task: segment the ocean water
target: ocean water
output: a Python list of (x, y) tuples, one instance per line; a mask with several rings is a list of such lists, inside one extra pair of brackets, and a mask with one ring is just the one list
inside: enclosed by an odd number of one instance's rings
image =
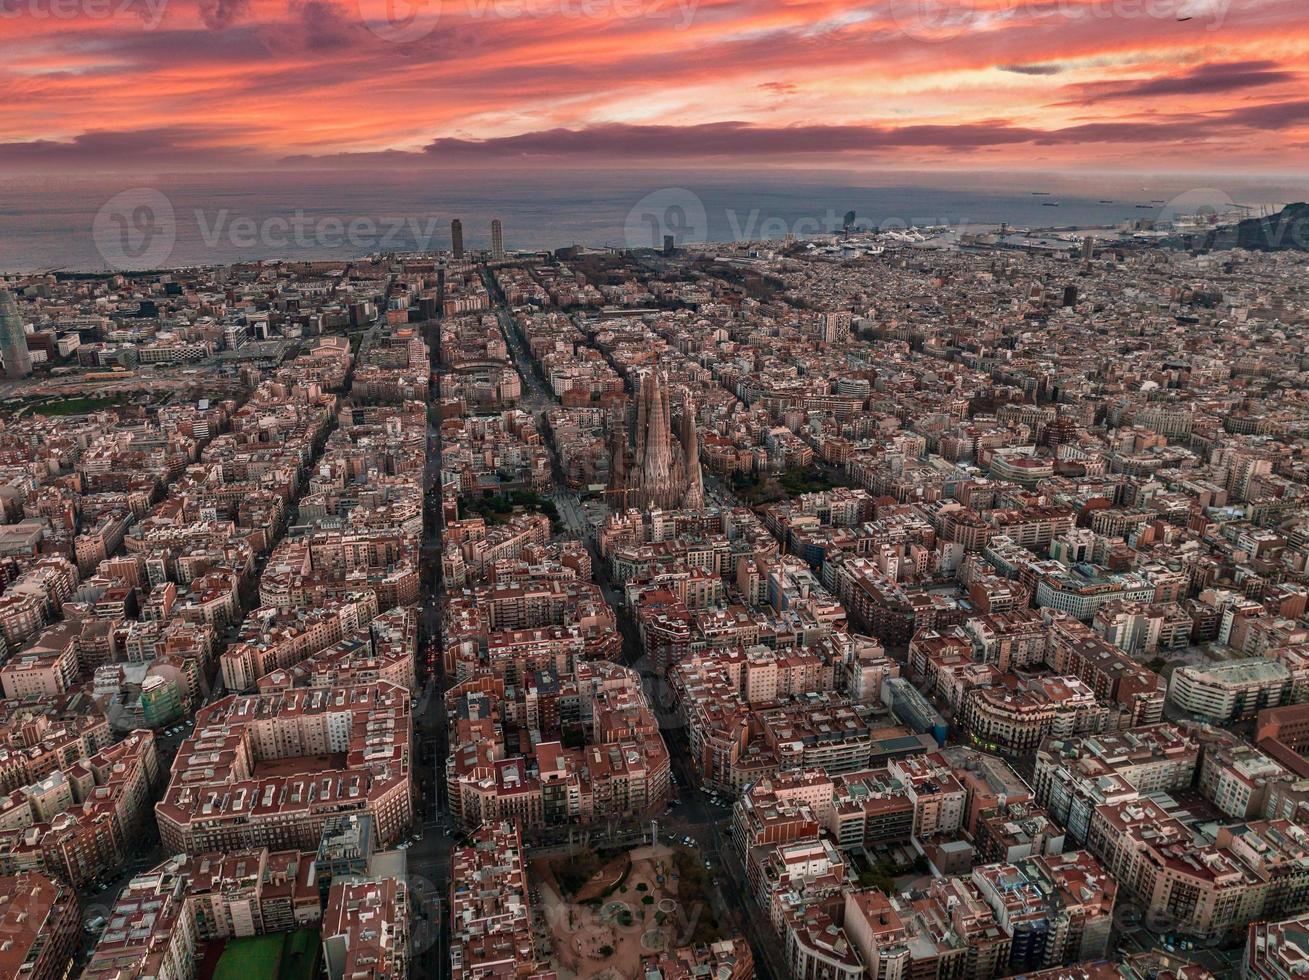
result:
[(1174, 213), (1268, 207), (1309, 198), (1309, 179), (1022, 174), (799, 171), (578, 171), (395, 172), (287, 172), (89, 177), (0, 177), (0, 272), (161, 268), (267, 258), (346, 259), (375, 252), (450, 247), (450, 219), (460, 217), (467, 248), (488, 248), (492, 218), (502, 220), (506, 250), (553, 248), (572, 244), (652, 247), (670, 233), (678, 244), (805, 236), (838, 229), (850, 210), (859, 228), (941, 224), (956, 227), (1108, 227)]

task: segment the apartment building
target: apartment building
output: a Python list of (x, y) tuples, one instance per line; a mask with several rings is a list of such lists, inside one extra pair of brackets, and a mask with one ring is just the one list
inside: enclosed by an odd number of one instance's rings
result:
[(1201, 719), (1219, 725), (1254, 717), (1261, 710), (1309, 700), (1309, 673), (1291, 670), (1283, 661), (1265, 658), (1251, 658), (1201, 666), (1183, 665), (1174, 670), (1168, 685), (1168, 698), (1176, 707)]
[(409, 926), (411, 912), (409, 888), (404, 880), (386, 877), (377, 879), (349, 880), (332, 882), (320, 928), (325, 969), (329, 980), (403, 980), (408, 976), (410, 955)]
[(508, 821), (485, 824), (476, 830), (467, 844), (453, 851), (449, 901), (452, 930), (450, 954), (454, 980), (469, 980), (490, 976), (527, 978), (536, 972), (540, 961), (533, 936), (532, 914), (523, 849), (518, 829)]
[(316, 847), (327, 819), (346, 810), (371, 814), (377, 839), (384, 846), (407, 834), (412, 823), (410, 698), (406, 689), (380, 683), (360, 687), (310, 688), (256, 695), (229, 695), (198, 711), (194, 730), (177, 751), (168, 788), (155, 810), (164, 844), (179, 853), (266, 846), (307, 850)]
[(73, 973), (75, 956), (81, 936), (81, 922), (77, 896), (73, 888), (57, 878), (33, 871), (0, 877), (0, 948), (0, 975), (17, 980), (64, 980)]

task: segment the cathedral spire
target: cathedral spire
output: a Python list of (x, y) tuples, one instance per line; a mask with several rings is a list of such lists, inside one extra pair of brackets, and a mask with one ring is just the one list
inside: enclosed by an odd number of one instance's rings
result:
[(684, 508), (695, 511), (703, 511), (705, 504), (703, 478), (699, 454), (695, 403), (687, 394), (683, 408), (681, 441), (683, 447), (686, 488), (682, 503)]
[(609, 447), (611, 455), (610, 470), (610, 490), (621, 490), (626, 487), (627, 477), (626, 440), (626, 429), (619, 412), (615, 412), (611, 417), (609, 439)]
[(643, 471), (644, 489), (653, 496), (664, 496), (670, 488), (671, 466), (671, 439), (668, 402), (662, 379), (656, 371), (651, 387), (651, 402), (647, 411), (645, 457)]
[[(694, 429), (694, 408), (688, 399), (686, 404), (691, 415), (689, 438), (684, 430), (674, 436), (667, 376), (656, 366), (643, 376), (637, 390), (635, 457), (627, 473), (627, 481), (632, 490), (632, 501), (640, 506), (670, 509), (685, 506), (702, 509), (704, 500), (702, 476), (698, 456), (698, 443)], [(682, 421), (683, 429), (687, 423), (685, 417)]]
[(643, 473), (645, 463), (648, 411), (651, 394), (652, 375), (648, 373), (642, 375), (637, 387), (636, 396), (636, 426), (635, 431), (636, 437), (634, 461), (634, 469), (637, 474)]

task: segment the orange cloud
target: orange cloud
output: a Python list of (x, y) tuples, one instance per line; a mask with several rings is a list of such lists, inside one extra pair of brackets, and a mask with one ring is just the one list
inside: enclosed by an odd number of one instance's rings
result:
[(587, 159), (795, 161), (830, 157), (1048, 166), (1059, 162), (1297, 169), (1309, 126), (1299, 100), (1309, 29), (1299, 0), (1042, 0), (879, 0), (863, 7), (825, 0), (391, 0), (0, 0), (0, 162), (6, 169), (261, 166), (284, 160), (429, 166), (477, 159), (491, 163)]

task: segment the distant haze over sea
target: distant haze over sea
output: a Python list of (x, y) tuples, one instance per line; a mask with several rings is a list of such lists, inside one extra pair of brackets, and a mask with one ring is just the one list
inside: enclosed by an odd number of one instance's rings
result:
[(1005, 222), (1017, 227), (1105, 227), (1148, 218), (1210, 198), (1256, 208), (1309, 199), (1309, 179), (1175, 176), (1092, 176), (971, 173), (776, 171), (752, 172), (674, 171), (487, 171), (472, 175), (386, 171), (359, 173), (323, 172), (0, 178), (0, 272), (91, 271), (115, 267), (100, 241), (104, 234), (152, 235), (161, 228), (159, 209), (168, 211), (169, 248), (148, 254), (162, 266), (210, 265), (265, 258), (347, 259), (375, 251), (449, 248), (449, 219), (462, 218), (466, 247), (487, 248), (492, 217), (503, 219), (505, 249), (543, 249), (571, 245), (657, 246), (666, 231), (692, 242), (774, 238), (833, 230), (852, 209), (861, 228), (938, 224), (989, 227)]

